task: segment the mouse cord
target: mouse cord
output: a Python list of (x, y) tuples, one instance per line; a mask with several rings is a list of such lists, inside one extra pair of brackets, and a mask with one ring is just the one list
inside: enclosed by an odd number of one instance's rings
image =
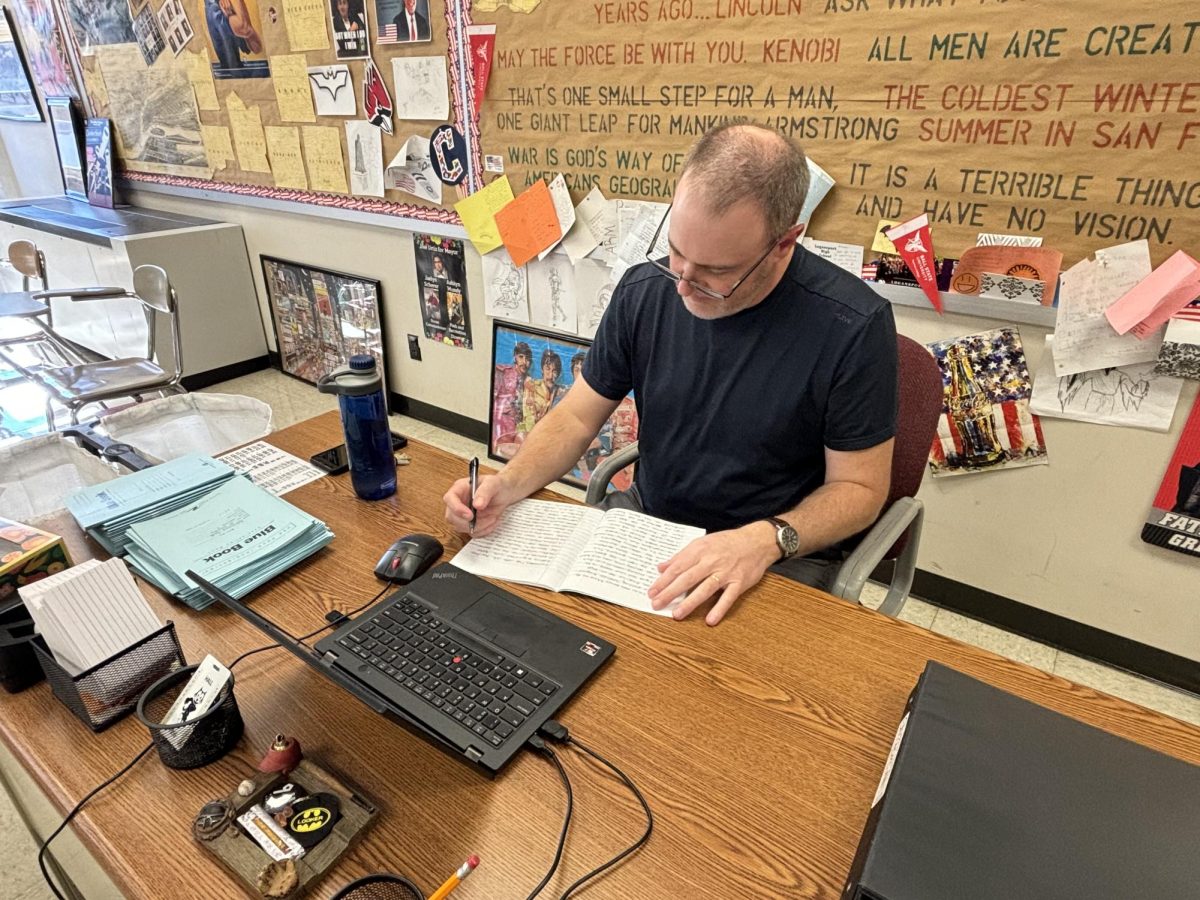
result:
[[(350, 618), (379, 600), (382, 596), (392, 585), (386, 584), (376, 595), (347, 614), (338, 614), (337, 618), (308, 633), (297, 638), (297, 643), (301, 643), (336, 625), (344, 619)], [(228, 667), (231, 670), (246, 657), (279, 647), (279, 643), (273, 643), (246, 651), (236, 658)]]
[(539, 734), (547, 739), (573, 746), (608, 768), (628, 787), (640, 804), (646, 817), (646, 827), (639, 838), (619, 853), (573, 882), (560, 896), (559, 900), (567, 900), (587, 883), (640, 849), (650, 838), (654, 823), (653, 814), (645, 798), (634, 782), (620, 769), (613, 763), (570, 735), (566, 727), (552, 718), (539, 728)]
[(533, 734), (526, 744), (547, 758), (556, 768), (564, 786), (567, 799), (563, 822), (554, 857), (551, 865), (541, 880), (525, 900), (534, 900), (552, 878), (560, 863), (573, 811), (573, 792), (569, 777), (557, 755), (539, 735)]

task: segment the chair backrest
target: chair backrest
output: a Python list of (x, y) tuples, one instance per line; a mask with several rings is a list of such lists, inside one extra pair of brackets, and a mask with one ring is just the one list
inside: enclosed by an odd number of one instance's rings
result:
[[(944, 386), (940, 367), (927, 348), (906, 336), (898, 335), (898, 379), (899, 387), (897, 425), (893, 455), (890, 490), (884, 509), (889, 508), (898, 498), (914, 496), (920, 488), (944, 403)], [(908, 537), (903, 537), (884, 556), (888, 559), (895, 558), (903, 549)]]
[(47, 288), (45, 264), (44, 256), (33, 242), (26, 240), (16, 240), (9, 244), (7, 254), (9, 263), (25, 280), (25, 290), (30, 288), (29, 279), (34, 278), (38, 279), (41, 289)]
[(182, 375), (181, 339), (177, 310), (177, 298), (165, 272), (161, 267), (149, 264), (138, 266), (133, 272), (133, 285), (134, 293), (147, 309), (148, 343), (148, 358), (155, 358), (155, 324), (152, 311), (164, 314), (168, 317), (171, 334), (174, 369), (176, 380)]

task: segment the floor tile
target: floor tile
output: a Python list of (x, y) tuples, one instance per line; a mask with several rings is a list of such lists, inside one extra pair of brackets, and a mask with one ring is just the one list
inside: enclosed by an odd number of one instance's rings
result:
[(1060, 651), (1055, 662), (1053, 672), (1061, 677), (1200, 726), (1200, 696), (1176, 689), (1112, 667)]
[(927, 629), (931, 628), (940, 609), (935, 605), (914, 597), (908, 597), (898, 617), (901, 620)]
[(951, 637), (1009, 658), (1048, 671), (1052, 670), (1057, 652), (1053, 647), (978, 621), (943, 608), (939, 609), (930, 627), (932, 631)]

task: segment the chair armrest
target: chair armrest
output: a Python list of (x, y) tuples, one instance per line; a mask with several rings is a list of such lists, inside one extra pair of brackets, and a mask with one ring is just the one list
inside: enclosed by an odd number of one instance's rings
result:
[(841, 567), (831, 592), (836, 596), (858, 602), (864, 584), (895, 542), (910, 529), (909, 539), (903, 551), (896, 561), (888, 594), (878, 611), (894, 617), (898, 615), (908, 595), (915, 570), (916, 556), (923, 519), (923, 504), (914, 497), (901, 497), (895, 501), (863, 538)]
[(603, 499), (612, 480), (618, 472), (637, 460), (640, 454), (637, 442), (634, 442), (606, 458), (591, 474), (586, 491), (586, 504), (595, 506)]
[(113, 286), (94, 286), (78, 288), (58, 288), (32, 292), (31, 297), (38, 299), (48, 299), (58, 297), (69, 297), (73, 300), (82, 300), (129, 296), (135, 296), (124, 288)]

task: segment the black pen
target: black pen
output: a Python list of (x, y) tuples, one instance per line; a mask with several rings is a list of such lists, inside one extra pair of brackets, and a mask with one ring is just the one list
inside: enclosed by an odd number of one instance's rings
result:
[(469, 505), (472, 513), (469, 525), (469, 530), (472, 535), (476, 524), (476, 511), (474, 505), (473, 500), (478, 484), (478, 475), (479, 459), (476, 457), (470, 461), (469, 466), (470, 496)]

